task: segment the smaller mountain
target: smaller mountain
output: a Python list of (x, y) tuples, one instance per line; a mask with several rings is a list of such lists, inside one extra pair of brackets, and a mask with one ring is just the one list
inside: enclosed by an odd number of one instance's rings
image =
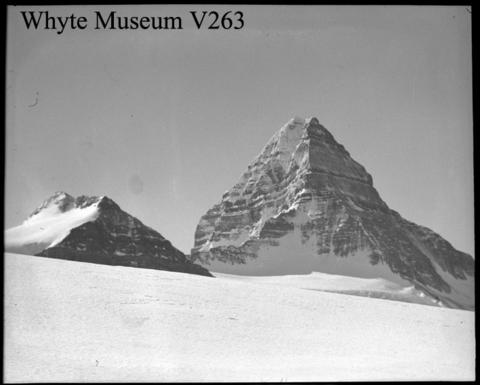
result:
[(64, 192), (57, 192), (34, 211), (21, 225), (5, 230), (5, 251), (53, 258), (112, 265), (117, 265), (164, 270), (211, 276), (207, 269), (189, 261), (186, 256), (159, 233), (124, 211), (111, 199), (105, 196), (80, 196), (76, 198)]

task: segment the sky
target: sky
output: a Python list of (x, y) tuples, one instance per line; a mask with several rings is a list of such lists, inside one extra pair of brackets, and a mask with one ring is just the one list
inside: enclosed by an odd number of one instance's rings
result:
[[(57, 190), (74, 195), (106, 195), (116, 201), (120, 207), (160, 233), (186, 254), (193, 245), (195, 228), (201, 216), (234, 185), (271, 136), (293, 116), (316, 117), (373, 177), (374, 185), (385, 202), (405, 218), (438, 232), (456, 248), (474, 255), (472, 75), (471, 56), (471, 9), (463, 6), (219, 6), (117, 6), (8, 7), (7, 34), (5, 228), (19, 225), (30, 213)], [(141, 16), (180, 16), (184, 21), (182, 30), (94, 30), (94, 10)], [(86, 16), (90, 24), (85, 30), (28, 30), (19, 11), (47, 11), (54, 16)], [(239, 30), (196, 30), (190, 16), (190, 10), (243, 11), (245, 26)]]

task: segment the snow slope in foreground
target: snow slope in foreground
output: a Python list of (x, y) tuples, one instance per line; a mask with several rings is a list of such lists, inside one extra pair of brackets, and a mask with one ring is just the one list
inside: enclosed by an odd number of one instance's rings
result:
[(6, 279), (5, 304), (4, 382), (83, 381), (283, 381), (382, 380), (474, 380), (474, 312), (301, 289), (293, 286), (244, 280), (226, 276), (212, 278), (163, 271), (107, 266), (6, 253), (5, 258)]

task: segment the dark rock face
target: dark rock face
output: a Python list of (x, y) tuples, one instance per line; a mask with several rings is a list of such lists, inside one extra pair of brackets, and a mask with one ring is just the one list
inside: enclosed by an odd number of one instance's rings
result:
[(161, 235), (121, 209), (115, 202), (107, 197), (93, 197), (81, 196), (76, 199), (65, 193), (58, 193), (48, 200), (31, 215), (38, 214), (42, 209), (54, 203), (63, 211), (74, 208), (83, 209), (93, 205), (97, 205), (97, 214), (96, 218), (70, 230), (69, 234), (58, 243), (41, 251), (38, 256), (103, 264), (128, 266), (164, 270), (211, 276), (208, 270), (189, 261), (186, 256)]
[(200, 219), (195, 235), (195, 242), (190, 258), (214, 270), (228, 273), (261, 275), (306, 273), (316, 271), (375, 278), (379, 276), (407, 281), (447, 306), (470, 309), (474, 308), (474, 259), (469, 255), (456, 250), (438, 234), (404, 219), (384, 203), (373, 185), (372, 178), (315, 118), (306, 120), (295, 118), (274, 135), (233, 188), (224, 194), (221, 201), (213, 207)]

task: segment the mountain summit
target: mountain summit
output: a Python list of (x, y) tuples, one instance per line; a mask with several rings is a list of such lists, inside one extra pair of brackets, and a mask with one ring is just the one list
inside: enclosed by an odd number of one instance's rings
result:
[(374, 187), (372, 177), (348, 152), (316, 118), (305, 119), (294, 118), (278, 131), (249, 166), (236, 185), (223, 194), (222, 200), (211, 208), (200, 220), (195, 233), (195, 242), (190, 258), (214, 271), (235, 274), (262, 275), (306, 274), (313, 271), (367, 278), (384, 278), (394, 282), (413, 284), (415, 288), (444, 306), (467, 309), (474, 309), (474, 259), (469, 255), (454, 249), (450, 243), (431, 230), (408, 221), (387, 206)]
[(21, 225), (7, 230), (5, 234), (5, 251), (78, 261), (166, 270), (211, 276), (207, 270), (189, 261), (185, 255), (160, 234), (121, 209), (114, 201), (105, 196), (96, 197), (82, 196), (75, 198), (65, 192), (57, 192), (32, 213)]

